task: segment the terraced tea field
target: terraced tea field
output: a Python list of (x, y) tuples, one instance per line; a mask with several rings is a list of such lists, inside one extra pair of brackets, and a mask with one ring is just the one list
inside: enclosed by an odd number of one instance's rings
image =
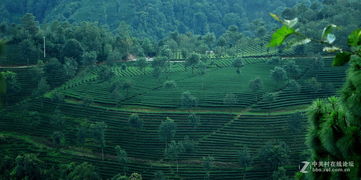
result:
[[(209, 155), (215, 157), (215, 166), (210, 171), (210, 179), (263, 179), (268, 176), (270, 172), (263, 168), (264, 163), (258, 159), (254, 160), (253, 165), (245, 171), (238, 163), (238, 151), (247, 145), (252, 156), (256, 156), (258, 152), (269, 140), (280, 140), (285, 141), (290, 150), (290, 162), (286, 167), (290, 176), (299, 169), (294, 165), (303, 160), (302, 153), (306, 148), (304, 144), (306, 121), (304, 114), (307, 106), (315, 99), (335, 95), (344, 80), (345, 74), (345, 68), (331, 69), (329, 60), (325, 61), (326, 67), (319, 71), (314, 71), (309, 65), (313, 58), (297, 59), (296, 63), (301, 67), (302, 73), (296, 80), (300, 82), (315, 76), (320, 83), (331, 83), (334, 89), (322, 89), (312, 93), (305, 87), (301, 87), (301, 92), (294, 92), (286, 87), (287, 82), (274, 82), (270, 76), (270, 71), (275, 66), (265, 62), (267, 58), (250, 58), (245, 60), (246, 64), (238, 75), (232, 65), (233, 59), (224, 59), (214, 60), (214, 64), (209, 64), (205, 74), (193, 73), (190, 70), (186, 71), (181, 63), (174, 63), (171, 67), (169, 73), (165, 73), (159, 78), (153, 77), (149, 67), (144, 73), (135, 67), (128, 67), (126, 71), (118, 67), (111, 67), (116, 76), (109, 82), (104, 82), (99, 79), (96, 71), (78, 77), (55, 89), (41, 98), (28, 100), (18, 105), (31, 104), (30, 110), (39, 112), (41, 116), (38, 122), (34, 123), (2, 117), (0, 123), (0, 130), (4, 140), (0, 145), (0, 152), (12, 150), (12, 154), (31, 151), (39, 154), (40, 158), (50, 164), (54, 161), (63, 162), (77, 162), (88, 161), (95, 165), (103, 178), (110, 178), (120, 172), (120, 165), (117, 161), (114, 146), (119, 145), (126, 150), (130, 159), (128, 173), (135, 172), (141, 173), (144, 179), (152, 179), (154, 171), (162, 171), (170, 179), (204, 179), (206, 173), (202, 165), (202, 158)], [(89, 139), (81, 148), (69, 145), (59, 149), (52, 145), (50, 135), (57, 129), (49, 123), (49, 118), (56, 108), (66, 115), (64, 129), (67, 144), (75, 144), (77, 129), (82, 123), (99, 122), (104, 121), (108, 126), (105, 132), (105, 160), (101, 159), (99, 144)], [(164, 153), (165, 143), (159, 140), (158, 125), (168, 117), (173, 119), (177, 125), (175, 140), (179, 141), (188, 135), (196, 144), (196, 149), (193, 153), (181, 154), (179, 164), (179, 169), (176, 173), (176, 162), (164, 159)], [(114, 80), (128, 80), (133, 83), (129, 91), (119, 106), (109, 90)], [(182, 93), (189, 90), (198, 100), (198, 107), (189, 109), (180, 106)], [(144, 129), (131, 128), (128, 124), (128, 118), (133, 113), (138, 113), (140, 118), (144, 121)], [(249, 81), (258, 77), (263, 81), (264, 89), (258, 92), (254, 92), (249, 89)], [(190, 111), (200, 116), (200, 125), (195, 129), (187, 120)], [(277, 94), (275, 101), (268, 103), (260, 97), (269, 92)], [(64, 102), (55, 102), (50, 99), (56, 92), (66, 96)], [(224, 99), (227, 94), (234, 94), (236, 98), (235, 103), (231, 104), (224, 103)], [(164, 88), (163, 83), (167, 80), (174, 80), (177, 84), (176, 88)], [(84, 99), (89, 97), (93, 100), (90, 104), (84, 105)], [(295, 121), (298, 131), (294, 130), (290, 121)]]

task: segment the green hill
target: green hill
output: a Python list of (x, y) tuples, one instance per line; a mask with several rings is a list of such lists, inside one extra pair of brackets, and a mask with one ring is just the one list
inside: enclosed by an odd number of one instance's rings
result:
[[(230, 67), (233, 59), (215, 59), (208, 62), (209, 66), (204, 74), (199, 74), (198, 69), (193, 73), (185, 70), (181, 63), (175, 63), (171, 65), (170, 72), (165, 73), (158, 78), (153, 77), (150, 69), (146, 69), (145, 74), (137, 68), (130, 66), (125, 70), (113, 65), (111, 69), (116, 75), (108, 81), (102, 81), (99, 76), (103, 71), (95, 69), (87, 74), (81, 74), (42, 97), (25, 101), (9, 109), (7, 115), (1, 117), (1, 135), (2, 139), (1, 151), (14, 157), (23, 152), (32, 152), (38, 154), (40, 159), (48, 163), (91, 162), (96, 168), (103, 178), (109, 178), (119, 173), (120, 165), (116, 159), (114, 147), (118, 145), (125, 149), (130, 159), (128, 172), (140, 172), (145, 179), (151, 179), (156, 171), (161, 171), (171, 179), (201, 179), (205, 177), (205, 172), (202, 165), (202, 157), (210, 155), (215, 158), (215, 166), (210, 172), (211, 179), (241, 179), (245, 175), (246, 179), (261, 179), (271, 172), (266, 168), (268, 164), (260, 159), (255, 159), (251, 167), (244, 172), (238, 163), (238, 151), (247, 146), (252, 156), (256, 157), (265, 144), (273, 140), (285, 141), (290, 150), (290, 161), (285, 165), (290, 176), (299, 169), (294, 165), (303, 160), (306, 119), (304, 115), (305, 106), (310, 104), (316, 98), (334, 95), (344, 80), (345, 67), (329, 71), (330, 60), (325, 59), (326, 65), (321, 71), (313, 71), (309, 68), (314, 60), (311, 58), (296, 59), (296, 64), (302, 68), (302, 74), (296, 80), (300, 82), (311, 77), (316, 77), (319, 82), (331, 83), (335, 89), (327, 91), (323, 90), (310, 92), (302, 86), (300, 93), (294, 93), (286, 86), (287, 82), (275, 84), (270, 75), (270, 71), (275, 65), (269, 64), (266, 58), (257, 58), (245, 59), (246, 65), (241, 69), (241, 73), (237, 74), (235, 68)], [(159, 124), (168, 117), (173, 119), (177, 125), (175, 140), (180, 141), (189, 136), (195, 143), (195, 152), (181, 154), (179, 164), (179, 170), (177, 174), (175, 162), (164, 158), (164, 142), (160, 141), (158, 132)], [(105, 161), (101, 159), (99, 143), (88, 137), (83, 145), (76, 146), (79, 129), (93, 122), (103, 122), (107, 123), (108, 127), (105, 132)], [(59, 128), (51, 122), (57, 111), (62, 112), (64, 123), (62, 127), (66, 141), (59, 149), (52, 142), (52, 134)], [(117, 103), (110, 90), (113, 83), (121, 80), (127, 80), (133, 82), (129, 92), (121, 98), (121, 102)], [(198, 107), (189, 109), (181, 106), (181, 97), (183, 92), (189, 90), (198, 100)], [(144, 122), (143, 129), (136, 129), (129, 126), (128, 119), (132, 113), (137, 113)], [(264, 82), (264, 90), (254, 93), (248, 87), (249, 81), (259, 76)], [(189, 110), (200, 117), (200, 125), (194, 129), (188, 120)], [(264, 100), (262, 94), (269, 92), (277, 94), (274, 102), (270, 103)], [(235, 94), (236, 103), (230, 104), (225, 103), (224, 99), (227, 94)], [(167, 80), (175, 80), (176, 88), (167, 89), (162, 84)], [(28, 118), (14, 119), (14, 116), (23, 116), (16, 112), (20, 107)], [(54, 96), (64, 95), (64, 101), (55, 101)], [(26, 111), (37, 112), (32, 114)], [(284, 62), (290, 61), (285, 58)], [(87, 103), (90, 97), (91, 101)]]

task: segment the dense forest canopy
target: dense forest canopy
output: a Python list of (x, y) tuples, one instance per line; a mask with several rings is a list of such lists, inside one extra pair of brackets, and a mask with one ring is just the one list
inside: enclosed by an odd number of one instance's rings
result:
[(138, 0), (70, 0), (25, 0), (3, 0), (0, 6), (2, 20), (8, 20), (11, 22), (19, 22), (21, 16), (28, 12), (34, 14), (41, 23), (47, 23), (56, 20), (60, 21), (77, 22), (87, 21), (96, 22), (108, 26), (112, 29), (117, 28), (120, 22), (123, 21), (130, 25), (135, 33), (140, 36), (150, 36), (158, 38), (162, 38), (170, 32), (175, 31), (182, 33), (191, 32), (197, 34), (205, 34), (208, 32), (213, 32), (217, 35), (222, 35), (230, 25), (235, 25), (243, 32), (249, 34), (253, 34), (253, 30), (252, 22), (263, 23), (269, 20), (268, 12), (274, 11), (280, 13), (286, 8), (294, 5), (301, 0), (244, 0), (240, 1), (234, 0), (151, 0), (144, 1)]
[[(3, 21), (0, 27), (0, 34), (2, 38), (7, 40), (9, 45), (4, 55), (11, 62), (21, 64), (35, 64), (42, 55), (43, 37), (47, 39), (48, 59), (54, 57), (64, 63), (64, 57), (73, 57), (79, 64), (83, 55), (92, 55), (98, 61), (127, 59), (129, 55), (151, 57), (156, 56), (181, 57), (185, 58), (193, 51), (204, 54), (208, 51), (213, 51), (220, 56), (227, 54), (231, 56), (243, 54), (251, 44), (263, 46), (265, 51), (270, 52), (264, 45), (271, 31), (276, 28), (276, 23), (269, 17), (268, 12), (277, 13), (287, 19), (300, 18), (299, 28), (312, 37), (318, 37), (324, 27), (331, 21), (340, 27), (336, 32), (337, 38), (336, 43), (345, 42), (347, 35), (354, 29), (360, 25), (360, 2), (352, 0), (346, 1), (327, 0), (323, 3), (316, 1), (299, 3), (292, 1), (274, 1), (266, 3), (262, 1), (165, 1), (154, 0), (150, 2), (132, 1), (98, 1), (94, 2), (84, 1), (5, 1), (0, 4)], [(295, 51), (299, 54), (318, 53), (323, 50), (321, 46), (312, 45), (296, 47)], [(116, 12), (107, 11), (107, 7), (111, 8), (118, 7)], [(101, 14), (96, 13), (101, 9), (105, 9)], [(35, 16), (28, 14), (26, 17), (24, 13), (31, 13)], [(70, 9), (73, 5), (79, 8)], [(118, 2), (118, 6), (111, 4)], [(78, 46), (74, 50), (72, 46)], [(68, 52), (66, 48), (73, 50)], [(107, 17), (105, 22), (103, 17)]]

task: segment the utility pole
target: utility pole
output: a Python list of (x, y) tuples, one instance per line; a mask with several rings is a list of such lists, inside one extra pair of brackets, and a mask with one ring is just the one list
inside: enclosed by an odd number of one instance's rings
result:
[(43, 37), (43, 50), (44, 60), (46, 57), (46, 39), (44, 35)]

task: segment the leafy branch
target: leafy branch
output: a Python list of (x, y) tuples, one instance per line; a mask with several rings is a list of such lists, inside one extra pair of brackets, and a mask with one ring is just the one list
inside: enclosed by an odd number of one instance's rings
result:
[(335, 26), (337, 25), (331, 24), (325, 27), (322, 32), (320, 39), (315, 39), (310, 37), (298, 31), (300, 30), (294, 28), (298, 22), (298, 18), (293, 19), (291, 20), (283, 19), (275, 14), (271, 13), (269, 14), (277, 21), (284, 25), (275, 31), (272, 36), (272, 38), (269, 43), (267, 47), (277, 47), (283, 45), (289, 37), (294, 36), (299, 39), (292, 42), (290, 46), (295, 46), (307, 44), (313, 42), (325, 45), (323, 49), (324, 52), (335, 52), (337, 53), (335, 57), (333, 62), (333, 66), (341, 66), (349, 62), (352, 55), (361, 56), (361, 28), (357, 29), (351, 33), (348, 37), (348, 45), (350, 48), (350, 50), (345, 50), (332, 44), (336, 41), (336, 36), (332, 32), (339, 27)]

